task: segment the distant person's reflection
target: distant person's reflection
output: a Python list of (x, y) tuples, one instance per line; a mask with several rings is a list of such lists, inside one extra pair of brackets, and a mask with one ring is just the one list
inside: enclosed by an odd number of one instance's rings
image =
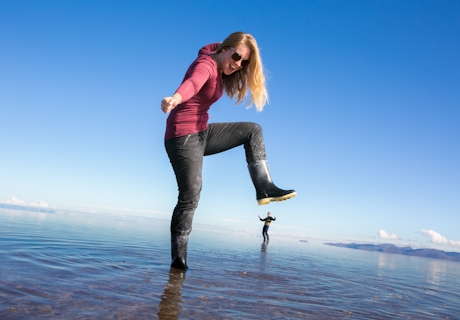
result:
[(268, 243), (264, 241), (265, 242), (262, 242), (261, 248), (261, 252), (265, 254), (265, 251), (266, 253)]
[(169, 274), (169, 279), (164, 289), (164, 291), (159, 304), (159, 309), (158, 316), (160, 320), (178, 319), (178, 316), (180, 312), (181, 293), (181, 289), (183, 282), (185, 278), (185, 270), (180, 270), (175, 268), (171, 268)]
[(261, 245), (260, 263), (261, 272), (265, 270), (266, 259), (268, 243), (264, 240)]

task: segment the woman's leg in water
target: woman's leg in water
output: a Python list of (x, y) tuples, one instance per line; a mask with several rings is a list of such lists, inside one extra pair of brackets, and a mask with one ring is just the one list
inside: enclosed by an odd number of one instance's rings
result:
[(192, 229), (193, 216), (199, 200), (202, 186), (202, 166), (205, 143), (205, 137), (206, 133), (202, 132), (173, 139), (169, 139), (165, 141), (165, 147), (175, 174), (179, 191), (178, 200), (171, 219), (171, 250), (172, 262), (171, 266), (180, 269), (187, 269), (187, 251), (189, 235)]

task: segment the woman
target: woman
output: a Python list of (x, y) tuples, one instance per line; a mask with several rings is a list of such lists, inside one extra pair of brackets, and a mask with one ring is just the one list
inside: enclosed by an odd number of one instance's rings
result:
[(237, 104), (244, 102), (249, 90), (251, 95), (249, 105), (255, 104), (258, 111), (262, 110), (268, 99), (263, 68), (256, 40), (249, 34), (235, 31), (222, 42), (208, 45), (199, 50), (198, 58), (189, 66), (182, 83), (173, 95), (162, 99), (161, 108), (164, 113), (171, 112), (167, 120), (165, 139), (165, 147), (175, 174), (179, 191), (178, 202), (173, 212), (171, 224), (171, 242), (172, 268), (187, 269), (186, 257), (189, 235), (191, 231), (194, 212), (198, 205), (202, 184), (202, 168), (203, 156), (215, 154), (244, 144), (249, 171), (256, 190), (256, 197), (259, 205), (267, 204), (272, 201), (288, 200), (296, 195), (295, 190), (283, 190), (276, 187), (271, 179), (266, 158), (264, 142), (261, 127), (257, 124), (248, 122), (228, 123), (213, 123), (208, 125), (208, 111), (212, 104), (222, 97), (224, 90), (230, 98), (236, 97)]

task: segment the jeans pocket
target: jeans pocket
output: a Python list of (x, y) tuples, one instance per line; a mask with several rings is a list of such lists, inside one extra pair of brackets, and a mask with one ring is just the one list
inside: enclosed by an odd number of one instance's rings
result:
[(171, 161), (175, 161), (181, 159), (187, 159), (193, 161), (195, 161), (204, 156), (204, 152), (205, 142), (203, 136), (198, 133), (193, 133), (181, 137), (165, 140), (165, 147), (168, 155)]
[(184, 142), (183, 141), (182, 147), (184, 147), (189, 139), (191, 135), (192, 134), (188, 134)]

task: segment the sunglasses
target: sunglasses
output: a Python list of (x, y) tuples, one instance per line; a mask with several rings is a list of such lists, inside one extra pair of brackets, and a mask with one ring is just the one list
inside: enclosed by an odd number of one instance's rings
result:
[[(229, 48), (229, 49), (232, 54), (231, 58), (236, 62), (241, 60), (242, 58), (240, 54), (238, 52), (232, 51), (230, 47)], [(248, 66), (250, 61), (248, 60), (242, 60), (241, 62), (241, 66), (244, 67)]]

